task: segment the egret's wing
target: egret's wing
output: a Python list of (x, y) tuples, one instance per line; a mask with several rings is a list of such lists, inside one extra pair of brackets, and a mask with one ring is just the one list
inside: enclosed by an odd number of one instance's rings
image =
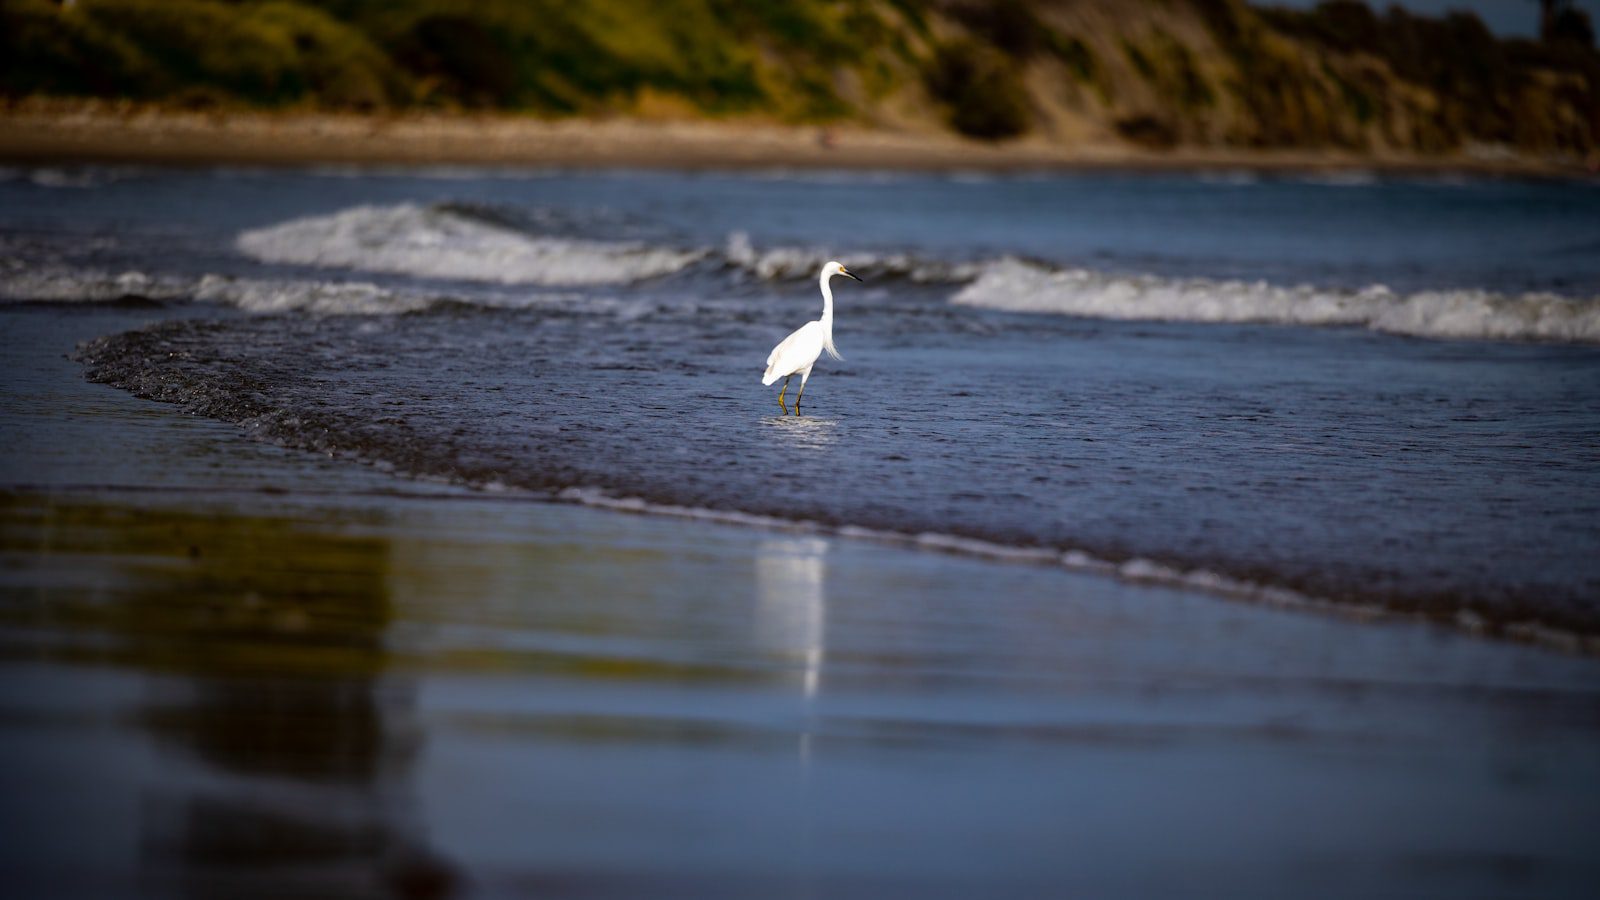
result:
[(793, 332), (777, 345), (769, 355), (763, 383), (770, 384), (778, 378), (791, 374), (811, 363), (820, 355), (823, 337), (820, 322), (812, 321)]

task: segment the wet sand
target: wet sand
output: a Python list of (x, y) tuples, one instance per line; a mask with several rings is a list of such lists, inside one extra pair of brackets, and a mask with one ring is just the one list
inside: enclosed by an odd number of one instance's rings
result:
[(854, 127), (790, 126), (733, 121), (551, 120), (505, 115), (354, 115), (228, 111), (188, 112), (145, 107), (66, 102), (25, 104), (0, 113), (0, 160), (31, 164), (82, 163), (407, 166), (446, 165), (529, 167), (698, 169), (787, 168), (1020, 171), (1035, 170), (1143, 170), (1374, 171), (1401, 173), (1451, 173), (1563, 178), (1591, 175), (1573, 161), (1492, 155), (1406, 156), (1317, 151), (1189, 148), (1155, 151), (1110, 141), (1066, 145), (1037, 136), (999, 143), (977, 142), (938, 132), (895, 132)]
[(1, 308), (0, 493), (0, 872), (11, 896), (340, 894), (346, 896), (1153, 896), (1585, 896), (1600, 872), (1592, 847), (1600, 828), (1600, 660), (1486, 640), (1418, 623), (1349, 621), (1071, 573), (817, 536), (630, 515), (399, 481), (367, 469), (252, 442), (236, 429), (86, 382), (65, 355), (75, 342), (175, 313), (151, 308)]

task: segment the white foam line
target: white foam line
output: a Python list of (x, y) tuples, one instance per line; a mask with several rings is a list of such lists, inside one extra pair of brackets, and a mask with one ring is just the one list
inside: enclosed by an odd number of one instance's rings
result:
[(981, 540), (934, 532), (922, 532), (910, 538), (910, 542), (919, 547), (950, 553), (975, 556), (999, 560), (1022, 562), (1053, 562), (1060, 556), (1056, 551), (1040, 548), (1012, 547)]
[(438, 293), (379, 286), (370, 282), (240, 278), (209, 273), (200, 277), (153, 275), (137, 271), (111, 272), (9, 264), (0, 260), (0, 303), (29, 302), (83, 303), (113, 302), (132, 296), (161, 302), (192, 301), (234, 307), (250, 313), (273, 314), (300, 312), (318, 315), (394, 315), (430, 309), (449, 301), (492, 308), (573, 307), (625, 316), (638, 314), (639, 303), (566, 291), (521, 289), (477, 292), (471, 297), (454, 297)]
[(824, 534), (997, 561), (1056, 565), (1075, 572), (1113, 577), (1126, 582), (1195, 589), (1208, 593), (1246, 598), (1281, 607), (1325, 609), (1345, 616), (1368, 618), (1389, 614), (1377, 606), (1359, 606), (1322, 600), (1293, 591), (1228, 577), (1205, 569), (1185, 570), (1137, 557), (1118, 563), (1102, 559), (1080, 550), (1014, 546), (939, 532), (912, 533), (850, 525), (828, 528), (807, 520), (791, 520), (741, 512), (653, 503), (637, 497), (615, 497), (598, 488), (577, 487), (564, 489), (556, 496), (560, 500), (603, 509), (787, 531)]
[[(903, 252), (852, 253), (815, 246), (755, 246), (745, 232), (731, 232), (720, 251), (632, 241), (591, 240), (529, 233), (450, 206), (399, 205), (359, 206), (243, 232), (235, 241), (241, 253), (261, 261), (504, 285), (582, 288), (628, 284), (673, 274), (707, 258), (764, 280), (809, 278), (831, 257), (865, 273), (960, 287), (950, 301), (957, 306), (1118, 320), (1363, 327), (1380, 332), (1438, 339), (1511, 340), (1600, 343), (1600, 297), (1570, 297), (1547, 292), (1501, 293), (1468, 288), (1397, 292), (1380, 283), (1356, 290), (1252, 281), (1110, 273), (1054, 266), (1010, 257), (954, 262)], [(0, 257), (0, 300), (95, 301), (135, 295), (161, 300), (193, 296), (254, 311), (371, 314), (426, 309), (441, 298), (420, 292), (355, 281), (264, 280), (213, 276), (198, 280), (132, 271), (117, 273), (51, 268)], [(539, 300), (475, 295), (462, 301), (490, 306), (523, 306)]]
[(557, 495), (557, 499), (587, 506), (626, 512), (655, 515), (774, 530), (810, 533), (818, 533), (822, 531), (816, 523), (800, 520), (789, 520), (735, 511), (726, 511), (704, 508), (652, 503), (637, 497), (615, 497), (595, 488), (574, 487), (561, 490)]
[(997, 562), (1055, 565), (1072, 572), (1115, 579), (1127, 583), (1191, 590), (1219, 597), (1288, 610), (1316, 613), (1361, 621), (1419, 621), (1431, 624), (1446, 624), (1473, 635), (1498, 634), (1514, 640), (1568, 652), (1600, 655), (1600, 635), (1586, 636), (1532, 622), (1509, 623), (1495, 630), (1478, 614), (1464, 609), (1447, 623), (1425, 616), (1388, 609), (1377, 605), (1336, 602), (1285, 588), (1227, 576), (1204, 568), (1185, 569), (1138, 557), (1115, 563), (1080, 550), (1013, 546), (938, 532), (912, 533), (850, 525), (829, 528), (807, 520), (791, 520), (741, 512), (653, 503), (637, 497), (615, 497), (598, 488), (576, 487), (560, 490), (555, 499), (596, 508), (772, 530), (824, 535), (979, 558)]
[(823, 247), (783, 246), (759, 248), (753, 245), (747, 233), (738, 231), (729, 234), (722, 250), (722, 257), (727, 264), (751, 273), (764, 280), (812, 278), (826, 261), (836, 259), (852, 269), (874, 276), (889, 275), (903, 277), (917, 283), (960, 283), (978, 277), (983, 270), (983, 263), (955, 262), (922, 258), (908, 253), (870, 253), (839, 251)]
[(132, 270), (113, 273), (104, 271), (82, 271), (56, 267), (31, 267), (9, 260), (0, 262), (0, 302), (33, 301), (89, 303), (116, 301), (133, 295), (153, 300), (174, 300), (182, 298), (194, 289), (193, 283), (185, 279), (152, 275)]
[(594, 241), (529, 234), (439, 207), (402, 204), (395, 206), (359, 206), (328, 215), (295, 219), (273, 226), (242, 232), (235, 246), (246, 255), (265, 262), (333, 267), (435, 278), (511, 284), (562, 286), (624, 284), (675, 273), (707, 255), (705, 249), (681, 249), (627, 241)]
[[(235, 243), (245, 255), (264, 261), (507, 285), (498, 295), (476, 294), (461, 301), (491, 307), (532, 305), (545, 299), (510, 296), (528, 285), (580, 288), (629, 284), (678, 272), (707, 257), (766, 281), (810, 277), (833, 256), (861, 272), (960, 287), (950, 301), (957, 306), (1118, 320), (1354, 327), (1433, 339), (1512, 340), (1600, 343), (1600, 297), (1570, 297), (1541, 292), (1509, 294), (1467, 288), (1397, 292), (1381, 284), (1353, 290), (1252, 281), (1117, 274), (1053, 266), (1010, 257), (973, 262), (948, 262), (904, 252), (846, 253), (805, 246), (756, 247), (744, 232), (730, 233), (720, 253), (707, 248), (681, 248), (634, 241), (599, 241), (530, 234), (448, 207), (406, 204), (382, 207), (363, 206), (244, 232)], [(112, 300), (131, 295), (170, 300), (192, 296), (253, 311), (374, 314), (425, 309), (442, 299), (422, 292), (357, 281), (271, 280), (211, 276), (198, 280), (133, 272), (115, 273), (49, 268), (0, 259), (0, 300)], [(584, 302), (599, 312), (609, 312), (598, 297)]]
[(1302, 285), (1287, 287), (1262, 282), (1109, 274), (1080, 269), (1056, 269), (1014, 258), (1006, 258), (985, 264), (980, 275), (951, 298), (953, 304), (1015, 312), (1056, 314), (1118, 320), (1236, 323), (1254, 322), (1314, 326), (1358, 326), (1381, 332), (1439, 339), (1529, 340), (1600, 343), (1600, 297), (1576, 298), (1547, 293), (1501, 294), (1480, 290), (1430, 290), (1401, 295), (1380, 284), (1352, 292)]

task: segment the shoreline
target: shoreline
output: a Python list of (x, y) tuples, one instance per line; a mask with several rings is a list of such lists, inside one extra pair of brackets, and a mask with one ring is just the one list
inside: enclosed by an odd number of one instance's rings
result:
[(1312, 172), (1568, 179), (1595, 177), (1578, 164), (1525, 158), (1460, 155), (1447, 157), (1375, 156), (1329, 151), (1184, 148), (1156, 152), (1118, 143), (1059, 144), (1032, 137), (997, 145), (967, 140), (943, 133), (905, 133), (847, 127), (765, 125), (740, 122), (543, 119), (505, 115), (428, 114), (372, 115), (253, 111), (199, 112), (89, 104), (58, 108), (14, 108), (0, 113), (0, 161), (12, 164), (254, 165), (276, 167), (328, 165), (389, 166), (465, 165), (494, 168), (545, 167), (585, 169), (750, 170), (779, 168), (868, 170), (1022, 172), (1097, 172), (1248, 171), (1260, 173)]
[[(1082, 577), (1105, 579), (1126, 589), (1168, 590), (1259, 610), (1293, 611), (1334, 622), (1403, 624), (1435, 629), (1441, 634), (1523, 646), (1581, 658), (1600, 659), (1600, 631), (1570, 622), (1552, 622), (1533, 616), (1503, 617), (1488, 609), (1428, 610), (1371, 594), (1357, 599), (1313, 592), (1294, 582), (1275, 582), (1158, 556), (1100, 556), (1076, 546), (1002, 543), (957, 532), (898, 530), (846, 522), (830, 524), (803, 517), (785, 517), (742, 507), (688, 506), (655, 501), (589, 484), (544, 488), (512, 487), (463, 475), (390, 464), (356, 449), (321, 440), (312, 442), (259, 427), (258, 409), (223, 412), (173, 395), (170, 383), (153, 386), (146, 372), (133, 377), (98, 358), (104, 337), (81, 340), (65, 357), (82, 368), (87, 383), (113, 388), (139, 401), (174, 407), (183, 415), (200, 418), (248, 435), (249, 440), (291, 455), (307, 454), (395, 484), (393, 496), (407, 496), (413, 491), (446, 491), (441, 496), (492, 503), (529, 503), (561, 508), (574, 507), (660, 520), (747, 530), (754, 538), (791, 536), (841, 542), (852, 542), (949, 558), (965, 558), (998, 565), (1020, 565)], [(63, 490), (88, 494), (125, 485), (66, 485)], [(28, 486), (0, 483), (0, 491), (27, 492)]]

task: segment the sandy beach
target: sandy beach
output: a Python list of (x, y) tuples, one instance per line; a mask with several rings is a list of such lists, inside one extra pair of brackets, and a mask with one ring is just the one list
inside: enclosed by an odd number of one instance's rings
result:
[(820, 168), (998, 172), (1083, 170), (1132, 171), (1234, 170), (1273, 172), (1363, 171), (1391, 173), (1447, 173), (1572, 179), (1593, 174), (1571, 160), (1522, 158), (1489, 151), (1433, 156), (1380, 155), (1317, 151), (1183, 148), (1154, 152), (1116, 141), (1067, 145), (1029, 137), (999, 143), (965, 140), (943, 132), (912, 133), (825, 126), (799, 127), (742, 122), (555, 119), (505, 115), (394, 114), (365, 116), (315, 113), (191, 112), (124, 104), (34, 101), (0, 112), (0, 160), (26, 164), (111, 162), (163, 165), (261, 165), (438, 166), (700, 169)]

